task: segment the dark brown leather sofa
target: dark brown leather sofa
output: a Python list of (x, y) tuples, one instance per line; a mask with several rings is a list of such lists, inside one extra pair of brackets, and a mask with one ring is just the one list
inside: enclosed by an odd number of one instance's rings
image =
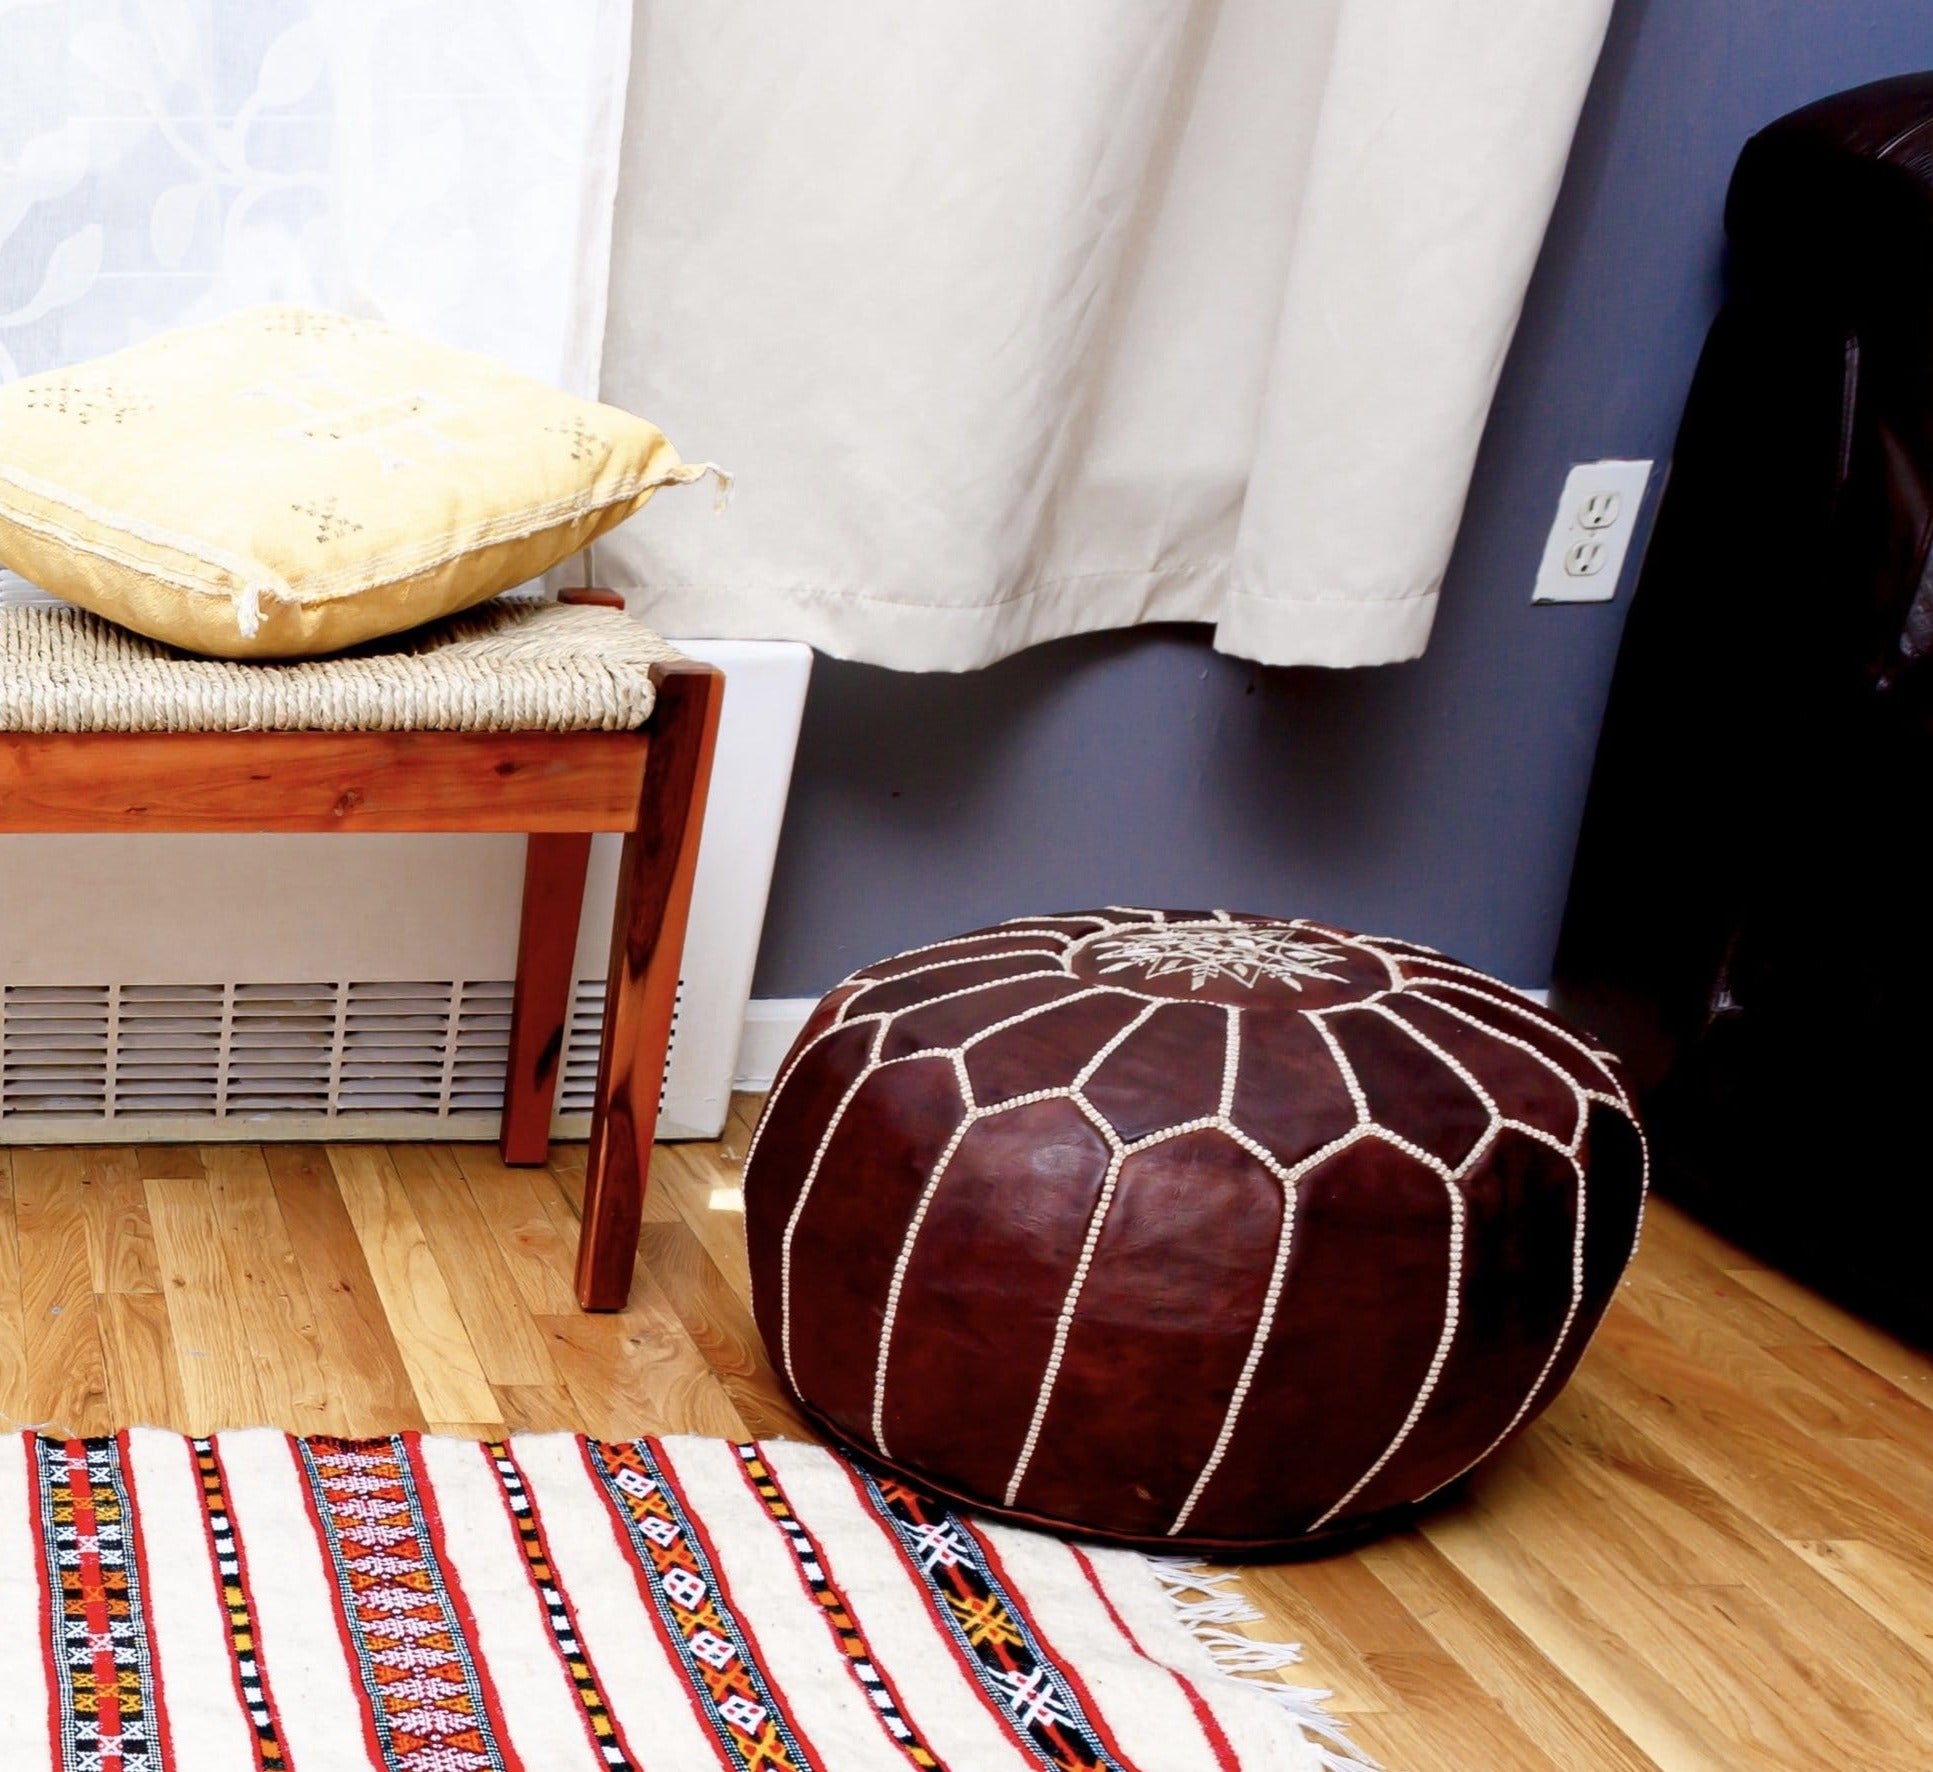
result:
[(1841, 93), (1777, 121), (1746, 144), (1727, 198), (1731, 290), (1701, 358), (1676, 447), (1672, 477), (1626, 628), (1587, 808), (1557, 965), (1557, 1006), (1602, 1034), (1628, 1061), (1647, 1098), (1657, 1185), (1730, 1236), (1919, 1340), (1933, 1343), (1933, 72)]

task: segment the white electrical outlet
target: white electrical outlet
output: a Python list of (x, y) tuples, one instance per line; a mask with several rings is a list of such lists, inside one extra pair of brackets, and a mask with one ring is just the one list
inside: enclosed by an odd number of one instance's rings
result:
[(1575, 465), (1570, 470), (1541, 561), (1532, 598), (1533, 603), (1608, 602), (1615, 595), (1653, 465), (1650, 461), (1609, 460)]

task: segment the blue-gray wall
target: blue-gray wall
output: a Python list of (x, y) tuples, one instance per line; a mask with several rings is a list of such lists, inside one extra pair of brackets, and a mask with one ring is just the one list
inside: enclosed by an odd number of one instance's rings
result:
[(1567, 465), (1605, 457), (1667, 457), (1698, 348), (1721, 292), (1721, 204), (1730, 167), (1747, 134), (1788, 109), (1848, 85), (1933, 64), (1933, 0), (1620, 0), (1551, 228), (1492, 416), (1433, 639), (1419, 662), (1355, 672), (1262, 669), (1213, 654), (1199, 628), (1165, 627), (1056, 643), (964, 677), (907, 676), (821, 659), (811, 694), (756, 985), (759, 996), (814, 995), (867, 958), (1014, 914), (1107, 901), (1217, 906), (1315, 916), (1428, 941), (1524, 985), (1547, 979), (1597, 730), (1632, 577), (1615, 605), (1531, 608), (1527, 596)]

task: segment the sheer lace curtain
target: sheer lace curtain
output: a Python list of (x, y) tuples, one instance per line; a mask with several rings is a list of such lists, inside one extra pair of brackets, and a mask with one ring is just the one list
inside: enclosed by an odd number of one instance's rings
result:
[(293, 299), (381, 317), (493, 355), (577, 392), (596, 393), (603, 340), (610, 232), (629, 57), (630, 0), (0, 0), (0, 380), (71, 362), (252, 302)]

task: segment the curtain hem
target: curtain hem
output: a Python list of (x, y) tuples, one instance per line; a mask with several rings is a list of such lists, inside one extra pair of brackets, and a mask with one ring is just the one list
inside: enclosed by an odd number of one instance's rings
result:
[(760, 639), (802, 642), (832, 657), (908, 672), (954, 672), (982, 668), (1045, 641), (1156, 622), (1213, 623), (1215, 649), (1266, 665), (1364, 666), (1405, 661), (1423, 653), (1437, 604), (1437, 591), (1373, 601), (1263, 597), (1228, 591), (1229, 561), (1217, 560), (1164, 571), (1128, 570), (1043, 583), (993, 605), (953, 606), (899, 602), (816, 586), (701, 584), (627, 584), (615, 575), (611, 587), (625, 594), (630, 610), (664, 634), (689, 638)]
[(1426, 648), (1438, 601), (1437, 590), (1402, 597), (1361, 601), (1334, 599), (1296, 600), (1231, 593), (1225, 598), (1215, 633), (1215, 650), (1272, 666), (1359, 667), (1405, 662), (1420, 657)]

